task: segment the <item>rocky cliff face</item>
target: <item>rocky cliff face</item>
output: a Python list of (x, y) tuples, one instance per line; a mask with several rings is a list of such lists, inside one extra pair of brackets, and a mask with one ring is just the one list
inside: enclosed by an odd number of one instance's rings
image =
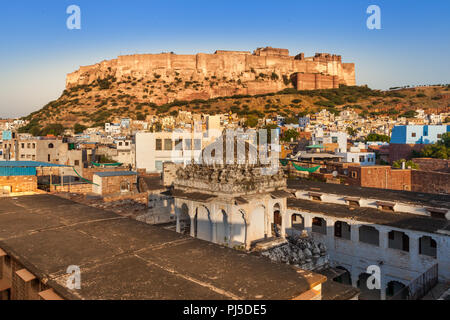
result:
[(295, 56), (290, 56), (287, 49), (278, 49), (268, 47), (256, 49), (253, 53), (245, 51), (217, 51), (213, 54), (179, 55), (171, 53), (134, 55), (120, 56), (116, 59), (106, 61), (90, 66), (85, 66), (67, 76), (66, 85), (67, 89), (71, 89), (92, 84), (100, 80), (116, 82), (118, 93), (124, 93), (136, 96), (146, 96), (146, 100), (159, 105), (177, 100), (184, 100), (205, 99), (242, 94), (249, 95), (269, 93), (278, 91), (291, 87), (297, 87), (298, 83), (296, 79), (296, 74), (318, 74), (335, 78), (335, 84), (355, 85), (354, 63), (342, 63), (340, 56), (325, 54), (317, 54), (313, 57), (306, 57), (302, 54)]

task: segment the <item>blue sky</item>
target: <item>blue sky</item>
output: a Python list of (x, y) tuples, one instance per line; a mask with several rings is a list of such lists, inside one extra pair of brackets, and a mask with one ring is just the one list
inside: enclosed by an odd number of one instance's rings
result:
[[(296, 1), (236, 0), (166, 0), (162, 1), (142, 0), (27, 0), (2, 0), (0, 8), (0, 117), (14, 117), (26, 115), (59, 97), (65, 86), (65, 75), (77, 69), (82, 65), (88, 65), (123, 54), (173, 52), (181, 54), (190, 54), (200, 52), (213, 53), (216, 49), (249, 50), (264, 46), (288, 48), (292, 56), (303, 51), (307, 57), (319, 51), (340, 54), (345, 62), (356, 62), (356, 80), (358, 85), (367, 84), (370, 88), (385, 89), (392, 86), (437, 83), (450, 83), (450, 23), (448, 17), (450, 10), (450, 0), (411, 1), (401, 0), (380, 1), (346, 0)], [(68, 30), (66, 26), (66, 7), (76, 3), (81, 9), (81, 30)], [(367, 15), (366, 10), (371, 3), (381, 7), (381, 30), (369, 30), (366, 26)]]

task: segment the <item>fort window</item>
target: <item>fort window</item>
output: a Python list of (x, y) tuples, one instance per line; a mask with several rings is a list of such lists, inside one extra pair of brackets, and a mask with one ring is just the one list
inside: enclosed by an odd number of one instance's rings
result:
[(327, 229), (326, 231), (327, 226), (326, 225), (326, 221), (322, 218), (318, 217), (314, 217), (312, 220), (312, 232), (320, 233), (326, 235), (327, 233)]
[(120, 185), (120, 191), (122, 192), (126, 192), (130, 191), (130, 185), (128, 181), (122, 181)]
[(349, 240), (351, 239), (351, 228), (349, 224), (345, 222), (340, 221), (336, 221), (335, 225), (334, 226), (334, 233), (335, 237), (336, 237)]
[(21, 148), (24, 149), (25, 148), (25, 144), (23, 143), (21, 143)]
[(162, 149), (162, 139), (156, 139), (156, 149), (157, 151), (161, 151)]
[(424, 236), (419, 239), (419, 254), (424, 255), (426, 255), (435, 258), (437, 257), (437, 244), (435, 240), (428, 236)]
[(51, 148), (55, 148), (54, 147), (53, 143), (49, 143), (48, 146), (48, 148), (53, 149)]
[(281, 237), (282, 219), (281, 213), (280, 210), (280, 206), (278, 203), (274, 205), (273, 212), (272, 234), (272, 236), (279, 237)]
[[(351, 173), (351, 177), (355, 179), (358, 177), (357, 172), (356, 171), (352, 171)], [(354, 159), (352, 159), (352, 162), (354, 162)]]
[(371, 244), (372, 245), (379, 246), (379, 231), (375, 228), (371, 226), (368, 226), (364, 225), (359, 228), (359, 241), (363, 243)]
[(387, 298), (391, 298), (395, 296), (395, 300), (403, 300), (407, 299), (408, 294), (408, 290), (404, 288), (406, 287), (403, 283), (396, 281), (391, 281), (387, 283), (386, 292), (386, 296)]
[(304, 218), (299, 214), (294, 214), (291, 216), (291, 220), (292, 228), (293, 228), (297, 230), (303, 230), (304, 228)]
[(388, 232), (388, 239), (389, 237), (388, 246), (389, 248), (394, 249), (400, 250), (404, 251), (409, 252), (409, 238), (404, 232), (394, 231), (395, 230)]
[(411, 135), (412, 137), (416, 137), (416, 133), (414, 131)]

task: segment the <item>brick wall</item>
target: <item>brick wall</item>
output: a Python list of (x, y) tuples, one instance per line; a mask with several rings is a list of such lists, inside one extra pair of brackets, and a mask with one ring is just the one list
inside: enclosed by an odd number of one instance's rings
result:
[(389, 147), (389, 161), (391, 164), (395, 161), (402, 159), (406, 159), (407, 160), (411, 159), (413, 150), (418, 152), (422, 150), (426, 145), (422, 144), (390, 144)]
[(439, 172), (450, 173), (450, 160), (444, 159), (422, 158), (412, 158), (413, 162), (419, 165), (419, 169), (423, 171), (435, 171)]
[(115, 171), (113, 172), (120, 171), (125, 171), (128, 169), (124, 168), (111, 167), (107, 168), (99, 168), (93, 167), (95, 168), (85, 168), (84, 167), (82, 176), (86, 179), (92, 181), (94, 173), (99, 172), (106, 172)]
[(400, 190), (411, 190), (411, 170), (392, 169), (390, 166), (364, 166), (362, 167), (348, 167), (348, 176), (346, 180), (346, 184), (365, 187)]
[(66, 184), (62, 186), (58, 185), (59, 186), (53, 185), (51, 191), (49, 192), (65, 192), (83, 194), (91, 193), (92, 191), (92, 184), (86, 183), (82, 183), (84, 184)]
[(105, 195), (121, 193), (121, 184), (126, 181), (129, 185), (129, 187), (131, 192), (134, 188), (135, 190), (135, 185), (137, 182), (137, 175), (131, 175), (129, 176), (121, 176), (105, 177), (101, 178), (102, 195)]
[(438, 172), (418, 170), (412, 170), (411, 182), (412, 186), (412, 191), (428, 193), (450, 194), (450, 173)]
[(11, 188), (11, 192), (37, 192), (37, 176), (9, 176), (5, 177), (0, 175), (0, 192), (3, 191), (4, 187), (7, 189)]

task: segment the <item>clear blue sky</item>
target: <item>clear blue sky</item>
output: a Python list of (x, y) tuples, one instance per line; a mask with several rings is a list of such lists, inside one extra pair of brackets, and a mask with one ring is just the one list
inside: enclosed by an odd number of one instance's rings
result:
[[(40, 108), (49, 101), (58, 98), (65, 86), (65, 75), (77, 69), (81, 65), (88, 65), (123, 54), (170, 52), (189, 54), (200, 52), (213, 53), (216, 49), (249, 50), (264, 46), (288, 48), (292, 56), (303, 51), (307, 57), (317, 52), (327, 52), (341, 54), (345, 62), (356, 62), (356, 79), (358, 85), (367, 84), (372, 88), (385, 89), (393, 86), (410, 84), (450, 83), (450, 19), (450, 0), (411, 1), (401, 0), (379, 1), (347, 0), (295, 1), (235, 0), (167, 0), (162, 1), (142, 0), (28, 0), (2, 0), (0, 8), (0, 117), (13, 117), (26, 115)], [(82, 30), (67, 30), (66, 25), (66, 9), (71, 3), (81, 7)], [(371, 3), (381, 7), (381, 30), (370, 30), (366, 28), (366, 9)]]

